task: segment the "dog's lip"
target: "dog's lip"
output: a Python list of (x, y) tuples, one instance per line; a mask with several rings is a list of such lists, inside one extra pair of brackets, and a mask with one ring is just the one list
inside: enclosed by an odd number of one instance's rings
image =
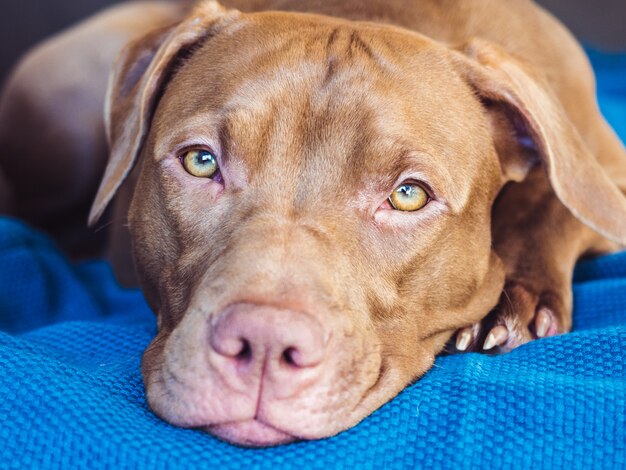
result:
[(280, 430), (260, 420), (252, 418), (247, 420), (229, 422), (211, 425), (204, 428), (207, 432), (231, 443), (244, 446), (255, 447), (262, 447), (271, 446), (289, 443), (294, 441), (298, 438), (290, 434)]

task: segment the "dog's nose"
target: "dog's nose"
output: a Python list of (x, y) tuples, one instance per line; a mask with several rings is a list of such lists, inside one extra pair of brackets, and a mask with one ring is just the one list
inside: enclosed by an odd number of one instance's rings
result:
[(239, 376), (240, 379), (255, 378), (262, 374), (262, 379), (281, 383), (280, 385), (290, 389), (298, 389), (311, 375), (304, 372), (314, 369), (324, 361), (330, 336), (319, 321), (310, 315), (302, 312), (248, 304), (238, 304), (228, 308), (217, 317), (211, 329), (210, 340), (210, 347), (221, 356), (229, 359), (220, 372), (230, 376)]

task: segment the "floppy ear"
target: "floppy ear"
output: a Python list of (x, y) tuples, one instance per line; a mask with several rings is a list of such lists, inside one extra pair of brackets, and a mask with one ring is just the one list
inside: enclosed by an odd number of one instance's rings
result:
[(214, 0), (206, 0), (200, 2), (181, 23), (169, 29), (156, 31), (126, 46), (119, 55), (113, 68), (109, 82), (105, 104), (105, 127), (110, 150), (108, 163), (90, 212), (88, 222), (90, 226), (97, 222), (118, 189), (131, 170), (144, 142), (159, 95), (180, 58), (188, 54), (206, 38), (215, 33), (215, 29), (222, 19), (236, 15), (236, 10), (227, 10)]
[(496, 134), (496, 144), (505, 177), (510, 180), (521, 181), (533, 164), (533, 159), (542, 163), (547, 173), (552, 187), (560, 201), (582, 222), (605, 237), (622, 245), (626, 244), (626, 198), (600, 165), (585, 143), (556, 97), (541, 77), (535, 76), (518, 61), (495, 45), (479, 40), (473, 40), (452, 55), (456, 67), (484, 104)]

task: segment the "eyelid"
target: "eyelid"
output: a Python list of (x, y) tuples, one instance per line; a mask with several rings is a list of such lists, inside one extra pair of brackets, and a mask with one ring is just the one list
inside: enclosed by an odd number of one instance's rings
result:
[(201, 148), (205, 148), (218, 156), (222, 151), (220, 139), (216, 132), (217, 128), (206, 123), (202, 126), (192, 125), (187, 125), (183, 122), (180, 127), (176, 129), (171, 133), (166, 133), (163, 139), (157, 143), (155, 150), (157, 154), (164, 158), (172, 157), (172, 154), (177, 155), (186, 149)]
[(172, 153), (175, 157), (179, 158), (183, 156), (188, 152), (193, 151), (206, 151), (210, 153), (218, 160), (219, 153), (214, 150), (213, 147), (204, 143), (186, 143), (175, 147)]
[(433, 200), (438, 200), (436, 193), (433, 189), (431, 185), (420, 173), (420, 175), (414, 174), (406, 174), (398, 178), (397, 182), (390, 193), (400, 186), (404, 184), (414, 184), (420, 186), (426, 193), (428, 197), (429, 202)]

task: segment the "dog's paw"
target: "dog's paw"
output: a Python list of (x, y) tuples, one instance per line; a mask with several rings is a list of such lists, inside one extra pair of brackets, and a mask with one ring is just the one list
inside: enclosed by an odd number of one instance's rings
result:
[(482, 321), (471, 326), (458, 330), (455, 339), (456, 351), (462, 351), (507, 352), (523, 344), (535, 339), (556, 335), (567, 331), (570, 326), (570, 319), (571, 291), (557, 292), (553, 290), (547, 290), (537, 293), (521, 284), (516, 282), (508, 282), (498, 304)]

